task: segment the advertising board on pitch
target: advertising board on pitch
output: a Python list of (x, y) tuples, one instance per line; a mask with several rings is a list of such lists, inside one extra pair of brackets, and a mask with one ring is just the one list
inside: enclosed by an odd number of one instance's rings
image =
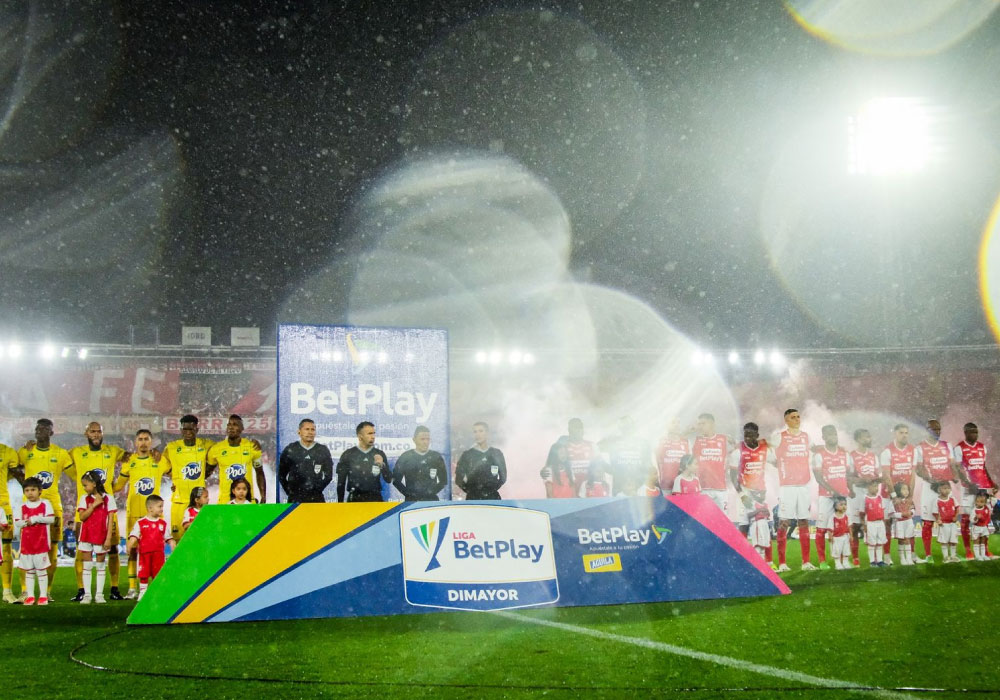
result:
[(498, 610), (555, 603), (559, 597), (558, 583), (549, 514), (543, 511), (500, 506), (461, 505), (423, 508), (401, 512), (399, 516), (405, 598), (410, 605), (465, 610)]

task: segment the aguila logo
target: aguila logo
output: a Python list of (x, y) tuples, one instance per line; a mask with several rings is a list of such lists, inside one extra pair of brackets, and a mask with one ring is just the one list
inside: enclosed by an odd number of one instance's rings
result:
[(202, 473), (202, 467), (200, 462), (190, 462), (182, 467), (181, 473), (183, 478), (187, 480), (194, 480), (199, 479)]
[(138, 480), (136, 483), (135, 489), (138, 494), (144, 496), (148, 496), (152, 494), (154, 489), (154, 479), (147, 477)]
[(246, 474), (246, 469), (245, 465), (239, 464), (233, 464), (227, 468), (227, 477), (231, 480), (241, 477), (245, 478)]

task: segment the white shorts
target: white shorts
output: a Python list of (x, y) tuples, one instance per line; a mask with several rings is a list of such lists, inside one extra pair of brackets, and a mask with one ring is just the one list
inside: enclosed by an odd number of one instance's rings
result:
[(832, 538), (831, 549), (831, 555), (835, 560), (842, 557), (851, 557), (850, 541), (851, 539), (850, 535), (841, 535), (836, 537)]
[(990, 533), (988, 526), (977, 526), (973, 525), (970, 529), (970, 534), (973, 540), (978, 539), (982, 537), (989, 537)]
[(47, 569), (51, 564), (50, 558), (48, 553), (43, 553), (31, 555), (21, 554), (18, 560), (18, 568), (27, 571), (42, 571)]
[(850, 524), (860, 524), (864, 522), (862, 515), (865, 510), (865, 500), (866, 492), (858, 488), (855, 491), (855, 497), (848, 499), (848, 515)]
[(929, 482), (923, 482), (923, 488), (921, 489), (920, 506), (920, 514), (922, 521), (931, 522), (935, 521), (935, 516), (932, 511), (938, 498), (938, 494), (932, 490)]
[(938, 525), (938, 542), (942, 544), (957, 544), (959, 530), (958, 523), (942, 523)]
[(819, 496), (817, 502), (817, 511), (816, 528), (833, 529), (834, 507), (834, 497)]
[(809, 520), (811, 501), (808, 485), (798, 486), (779, 486), (779, 519), (784, 520)]
[(107, 550), (104, 548), (103, 544), (96, 544), (88, 542), (81, 542), (78, 543), (78, 550), (81, 552), (90, 552), (95, 555), (105, 554)]
[(701, 493), (711, 498), (718, 508), (724, 512), (726, 512), (726, 507), (728, 499), (728, 492), (725, 490), (718, 490), (702, 489)]
[(913, 519), (910, 518), (905, 520), (898, 520), (893, 522), (892, 531), (892, 535), (894, 539), (905, 539), (907, 540), (914, 537), (915, 529)]
[(769, 524), (769, 520), (755, 520), (750, 525), (748, 532), (750, 544), (756, 547), (768, 547), (771, 543), (771, 537)]
[(866, 544), (869, 546), (883, 545), (887, 543), (887, 539), (884, 521), (868, 521), (866, 524)]

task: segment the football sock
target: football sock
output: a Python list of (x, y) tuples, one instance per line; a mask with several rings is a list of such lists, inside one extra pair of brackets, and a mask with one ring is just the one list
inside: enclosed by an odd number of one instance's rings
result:
[(33, 569), (32, 571), (25, 572), (25, 581), (21, 589), (26, 593), (29, 598), (34, 596), (36, 573)]
[(2, 551), (3, 561), (0, 567), (0, 572), (2, 572), (2, 586), (4, 591), (10, 590), (12, 586), (13, 558), (12, 545), (11, 541), (5, 540), (2, 543)]
[(921, 536), (923, 544), (925, 557), (932, 557), (932, 551), (933, 521), (925, 521), (922, 523)]
[(779, 565), (784, 565), (786, 561), (787, 533), (786, 529), (779, 528), (777, 536), (778, 550), (778, 561)]
[(135, 590), (138, 588), (137, 567), (137, 560), (130, 557), (127, 566), (128, 572), (129, 590)]
[(805, 564), (810, 562), (810, 535), (808, 525), (802, 526), (800, 523), (799, 529), (800, 545), (802, 557), (802, 563)]
[(94, 566), (93, 560), (81, 561), (82, 571), (80, 575), (79, 588), (83, 588), (85, 596), (91, 597), (92, 591), (92, 573)]
[(86, 566), (82, 558), (83, 553), (79, 550), (79, 544), (76, 551), (74, 566), (76, 575), (77, 587), (79, 589), (85, 589), (86, 587), (84, 584)]
[(110, 571), (110, 584), (112, 588), (117, 588), (119, 584), (120, 572), (120, 558), (117, 546), (113, 543), (107, 558), (107, 564)]
[(104, 590), (106, 575), (106, 561), (98, 561), (96, 564), (96, 589), (95, 591), (96, 595), (102, 595)]
[(853, 559), (857, 559), (859, 554), (859, 540), (851, 536), (850, 541), (850, 549), (851, 555)]
[(971, 519), (969, 515), (961, 515), (961, 536), (967, 555), (971, 550), (971, 544), (970, 521)]
[(824, 563), (826, 559), (826, 536), (827, 530), (822, 528), (817, 528), (815, 535), (816, 543), (815, 541), (819, 564), (820, 563)]
[(45, 598), (48, 596), (49, 578), (47, 572), (44, 570), (40, 570), (37, 574), (39, 589), (39, 598)]

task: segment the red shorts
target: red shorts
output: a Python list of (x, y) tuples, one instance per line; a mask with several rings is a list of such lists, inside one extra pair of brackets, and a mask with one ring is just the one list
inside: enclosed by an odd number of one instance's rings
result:
[(144, 553), (140, 552), (138, 555), (138, 578), (142, 581), (146, 581), (154, 579), (161, 569), (164, 562), (164, 552), (161, 550), (152, 552)]

